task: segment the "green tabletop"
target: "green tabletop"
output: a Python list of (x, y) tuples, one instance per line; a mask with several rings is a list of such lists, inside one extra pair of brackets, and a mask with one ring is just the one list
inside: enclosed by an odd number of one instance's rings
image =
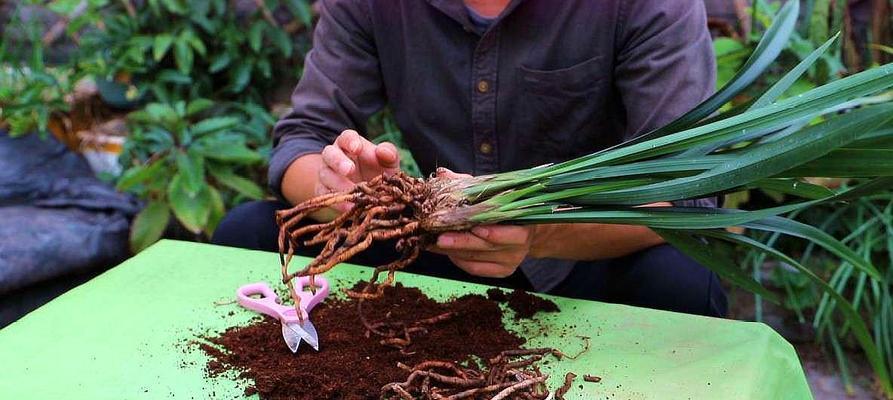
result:
[[(262, 280), (276, 282), (279, 273), (278, 258), (275, 254), (175, 241), (162, 241), (117, 267), (45, 305), (0, 332), (0, 399), (78, 399), (239, 398), (247, 383), (225, 377), (207, 378), (204, 369), (205, 356), (190, 344), (196, 337), (248, 322), (255, 315), (228, 302), (240, 284)], [(709, 318), (587, 301), (553, 298), (563, 311), (519, 323), (510, 320), (513, 330), (528, 338), (530, 346), (552, 346), (574, 355), (584, 343), (573, 335), (592, 336), (591, 349), (576, 360), (549, 363), (545, 368), (552, 388), (558, 387), (567, 371), (602, 376), (600, 384), (584, 383), (584, 390), (573, 389), (567, 399), (753, 399), (812, 398), (793, 347), (764, 324)], [(406, 285), (419, 287), (433, 297), (441, 299), (458, 294), (484, 291), (487, 287), (400, 273), (397, 279)], [(326, 275), (335, 288), (369, 277), (369, 268), (342, 265)]]

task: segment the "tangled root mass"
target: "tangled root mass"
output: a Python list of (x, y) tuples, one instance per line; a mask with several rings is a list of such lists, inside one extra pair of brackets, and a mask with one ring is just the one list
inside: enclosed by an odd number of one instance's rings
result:
[[(361, 291), (345, 290), (351, 298), (368, 299), (380, 297), (385, 286), (393, 284), (395, 272), (412, 263), (433, 239), (435, 234), (443, 231), (468, 229), (473, 225), (463, 217), (467, 213), (455, 211), (470, 209), (456, 190), (466, 184), (469, 180), (452, 180), (437, 176), (427, 180), (412, 177), (399, 172), (390, 176), (381, 175), (367, 182), (358, 184), (352, 191), (344, 193), (331, 193), (310, 199), (290, 209), (278, 211), (275, 218), (279, 228), (278, 244), (281, 260), (282, 281), (288, 286), (297, 307), (299, 300), (291, 283), (295, 277), (310, 276), (313, 289), (313, 276), (326, 272), (365, 250), (377, 241), (396, 240), (396, 248), (400, 254), (399, 258), (387, 264), (376, 267), (368, 284)], [(331, 221), (303, 225), (299, 223), (313, 213), (343, 202), (353, 203), (353, 207)], [(321, 252), (303, 269), (289, 272), (289, 265), (298, 246), (310, 246), (323, 244)], [(385, 271), (387, 275), (383, 282), (378, 283), (379, 275)]]

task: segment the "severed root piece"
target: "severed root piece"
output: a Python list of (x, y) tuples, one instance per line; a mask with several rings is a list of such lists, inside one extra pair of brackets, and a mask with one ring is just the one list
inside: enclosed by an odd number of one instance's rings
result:
[[(469, 229), (471, 225), (465, 212), (449, 213), (465, 205), (460, 196), (455, 195), (456, 189), (471, 182), (453, 180), (436, 176), (424, 181), (399, 172), (391, 176), (382, 175), (358, 185), (349, 193), (331, 193), (310, 199), (290, 209), (277, 211), (276, 221), (280, 229), (278, 237), (282, 282), (288, 285), (295, 277), (312, 276), (324, 273), (367, 249), (375, 242), (395, 240), (397, 249), (401, 254), (397, 260), (378, 267), (366, 287), (361, 291), (345, 291), (350, 298), (373, 299), (381, 296), (383, 287), (393, 284), (395, 272), (412, 263), (435, 234), (443, 231)], [(310, 214), (346, 201), (354, 206), (330, 222), (308, 224), (301, 224)], [(298, 247), (323, 244), (323, 249), (303, 270), (289, 271), (290, 262)], [(382, 283), (378, 283), (378, 275), (387, 271), (387, 279)], [(299, 301), (292, 290), (294, 302)], [(481, 206), (467, 206), (472, 210)]]
[(410, 322), (397, 321), (377, 322), (374, 323), (370, 322), (364, 313), (364, 299), (360, 298), (357, 302), (357, 311), (361, 322), (367, 330), (367, 338), (371, 333), (382, 337), (380, 343), (385, 346), (393, 347), (399, 349), (401, 353), (408, 354), (406, 350), (412, 343), (412, 336), (418, 334), (427, 334), (428, 328), (438, 323), (452, 319), (456, 314), (452, 312), (443, 313), (432, 317)]
[(601, 381), (602, 378), (598, 376), (588, 374), (583, 377), (584, 381), (594, 383), (602, 382)]
[(555, 397), (556, 400), (564, 400), (564, 395), (569, 391), (572, 386), (573, 382), (577, 375), (569, 371), (565, 376), (564, 382), (562, 386), (556, 390)]
[(486, 368), (481, 369), (476, 366), (463, 366), (452, 362), (435, 360), (421, 362), (413, 367), (397, 364), (409, 373), (406, 381), (389, 383), (381, 388), (382, 399), (442, 399), (449, 400), (472, 399), (489, 399), (493, 400), (512, 399), (546, 399), (550, 393), (544, 384), (549, 375), (542, 374), (536, 364), (547, 354), (553, 354), (553, 349), (523, 349), (503, 352), (489, 361)]

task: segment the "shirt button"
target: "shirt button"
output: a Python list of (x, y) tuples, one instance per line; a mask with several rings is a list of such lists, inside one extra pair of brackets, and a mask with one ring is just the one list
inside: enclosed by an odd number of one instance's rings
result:
[(483, 154), (487, 155), (492, 153), (493, 149), (493, 146), (488, 142), (482, 142), (479, 146), (479, 151)]
[(481, 93), (485, 93), (489, 91), (489, 82), (486, 80), (480, 80), (477, 84), (477, 90)]

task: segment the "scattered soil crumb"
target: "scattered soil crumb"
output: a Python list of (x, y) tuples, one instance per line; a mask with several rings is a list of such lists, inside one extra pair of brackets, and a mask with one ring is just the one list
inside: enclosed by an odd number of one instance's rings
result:
[(515, 311), (515, 315), (516, 319), (529, 319), (539, 312), (556, 312), (560, 311), (558, 306), (552, 301), (527, 292), (519, 289), (516, 289), (508, 293), (497, 288), (491, 288), (486, 292), (488, 299), (497, 302), (507, 302), (508, 307)]

